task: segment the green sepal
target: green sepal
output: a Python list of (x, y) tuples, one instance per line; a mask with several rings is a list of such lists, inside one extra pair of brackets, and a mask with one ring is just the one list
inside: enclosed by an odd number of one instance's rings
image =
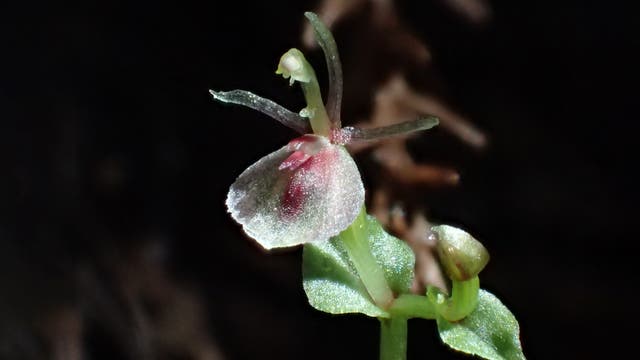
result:
[(491, 360), (510, 360), (525, 359), (519, 339), (519, 325), (512, 313), (492, 294), (484, 290), (480, 290), (476, 309), (461, 321), (451, 323), (439, 315), (437, 320), (438, 330), (442, 341), (452, 348), (459, 351)]
[[(309, 300), (310, 305), (318, 310), (334, 314), (355, 313), (360, 313), (373, 317), (389, 317), (388, 311), (375, 305), (359, 277), (357, 272), (345, 249), (339, 236), (324, 242), (305, 244), (303, 252), (303, 286)], [(375, 218), (367, 215), (366, 219), (368, 235), (367, 239), (372, 254), (378, 264), (382, 268), (386, 280), (389, 286), (396, 295), (408, 292), (413, 280), (415, 259), (413, 252), (407, 244), (385, 232)]]

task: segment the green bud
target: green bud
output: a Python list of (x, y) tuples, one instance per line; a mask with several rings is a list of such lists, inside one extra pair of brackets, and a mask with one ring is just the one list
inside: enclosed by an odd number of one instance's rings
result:
[(485, 267), (489, 260), (489, 253), (482, 244), (465, 231), (448, 225), (440, 225), (431, 228), (432, 232), (438, 236), (436, 248), (441, 265), (450, 279), (457, 281), (465, 281), (477, 276), (480, 271)]

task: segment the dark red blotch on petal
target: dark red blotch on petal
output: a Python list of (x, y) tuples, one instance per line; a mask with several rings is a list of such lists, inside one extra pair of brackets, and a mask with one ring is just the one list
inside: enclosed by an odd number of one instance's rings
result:
[(298, 216), (302, 211), (302, 206), (304, 202), (305, 198), (304, 193), (305, 195), (305, 184), (300, 183), (296, 181), (292, 181), (294, 177), (292, 177), (286, 187), (282, 199), (280, 211), (281, 214), (284, 219), (288, 219)]
[(331, 176), (328, 165), (333, 157), (335, 152), (332, 144), (327, 143), (315, 136), (310, 136), (306, 135), (290, 141), (289, 146), (293, 151), (292, 154), (280, 164), (279, 170), (289, 172), (289, 177), (281, 201), (280, 213), (284, 219), (290, 219), (301, 214), (305, 203), (314, 191), (324, 191), (321, 189), (326, 187), (327, 177)]

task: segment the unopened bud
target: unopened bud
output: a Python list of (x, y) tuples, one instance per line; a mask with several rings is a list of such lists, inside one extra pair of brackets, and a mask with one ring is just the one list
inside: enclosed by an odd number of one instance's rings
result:
[(482, 244), (465, 231), (448, 225), (441, 225), (430, 228), (438, 237), (436, 248), (441, 265), (450, 279), (458, 281), (465, 281), (477, 276), (480, 271), (485, 267), (488, 262), (490, 257), (488, 252)]

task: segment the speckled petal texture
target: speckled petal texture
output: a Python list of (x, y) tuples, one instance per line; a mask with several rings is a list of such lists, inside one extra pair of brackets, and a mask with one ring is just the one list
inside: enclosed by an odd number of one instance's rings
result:
[(364, 188), (356, 164), (343, 146), (331, 144), (327, 141), (321, 150), (301, 166), (293, 170), (287, 169), (279, 170), (279, 165), (293, 153), (292, 149), (286, 146), (266, 156), (245, 170), (231, 186), (226, 203), (231, 216), (243, 226), (244, 231), (266, 249), (291, 246), (306, 243), (324, 241), (338, 234), (353, 222), (364, 203)]

